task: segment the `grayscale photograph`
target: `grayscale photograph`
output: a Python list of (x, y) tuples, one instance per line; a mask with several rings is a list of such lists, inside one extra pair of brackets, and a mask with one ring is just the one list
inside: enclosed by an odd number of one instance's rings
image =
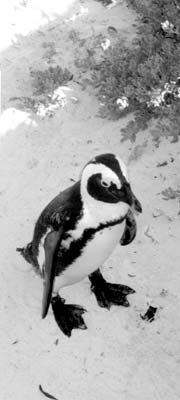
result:
[(0, 3), (0, 233), (1, 242), (0, 261), (0, 400), (180, 400), (180, 0), (8, 0)]

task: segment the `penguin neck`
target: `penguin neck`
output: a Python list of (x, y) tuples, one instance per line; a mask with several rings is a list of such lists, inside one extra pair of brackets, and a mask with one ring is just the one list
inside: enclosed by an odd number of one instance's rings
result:
[[(126, 203), (121, 202), (114, 204), (102, 202), (97, 200), (93, 198), (86, 192), (85, 196), (82, 196), (84, 192), (80, 191), (80, 197), (81, 197), (79, 213), (76, 217), (73, 224), (69, 227), (67, 227), (68, 235), (70, 235), (68, 246), (69, 246), (72, 240), (75, 241), (79, 240), (87, 235), (90, 236), (96, 232), (109, 226), (113, 226), (122, 222), (127, 214), (129, 207)], [(66, 247), (67, 245), (67, 239), (66, 241)]]

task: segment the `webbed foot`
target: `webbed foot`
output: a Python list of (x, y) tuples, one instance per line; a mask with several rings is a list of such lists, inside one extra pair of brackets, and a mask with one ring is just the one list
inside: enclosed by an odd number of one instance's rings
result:
[(53, 297), (51, 301), (51, 303), (55, 319), (58, 325), (61, 330), (66, 336), (70, 337), (73, 329), (87, 329), (87, 327), (82, 317), (82, 316), (86, 311), (85, 309), (80, 306), (71, 304), (65, 304), (65, 301), (58, 295), (54, 297)]
[(99, 270), (98, 270), (89, 276), (89, 278), (91, 282), (91, 289), (92, 291), (95, 295), (98, 303), (100, 307), (106, 308), (109, 309), (113, 305), (120, 305), (125, 307), (129, 307), (131, 305), (130, 304), (127, 298), (127, 295), (135, 293), (134, 289), (124, 285), (110, 283), (105, 280), (101, 274)]

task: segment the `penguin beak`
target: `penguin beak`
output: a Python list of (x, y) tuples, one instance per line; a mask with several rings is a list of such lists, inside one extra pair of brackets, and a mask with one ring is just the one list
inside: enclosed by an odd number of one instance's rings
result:
[(119, 200), (120, 200), (130, 205), (132, 208), (133, 209), (139, 213), (142, 213), (142, 208), (141, 204), (137, 198), (132, 191), (130, 184), (126, 182), (125, 184), (124, 182), (123, 189), (122, 187), (119, 191)]

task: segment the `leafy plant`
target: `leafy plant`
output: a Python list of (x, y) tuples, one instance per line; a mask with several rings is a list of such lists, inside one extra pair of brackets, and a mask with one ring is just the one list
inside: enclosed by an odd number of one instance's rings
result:
[(52, 66), (43, 71), (41, 70), (32, 70), (31, 69), (30, 74), (32, 78), (32, 84), (35, 89), (35, 90), (34, 94), (39, 95), (49, 93), (51, 93), (61, 85), (65, 85), (68, 81), (72, 79), (73, 75), (72, 74), (67, 68), (63, 69), (59, 66), (58, 65), (54, 67)]
[[(138, 29), (137, 36), (131, 47), (127, 47), (127, 45), (119, 39), (115, 45), (107, 50), (103, 57), (102, 61), (94, 65), (93, 78), (94, 85), (97, 91), (97, 95), (101, 102), (101, 106), (100, 115), (115, 119), (120, 118), (128, 113), (133, 113), (133, 119), (122, 131), (123, 135), (122, 140), (126, 140), (131, 135), (131, 141), (135, 140), (137, 133), (141, 130), (146, 129), (150, 121), (156, 119), (159, 131), (159, 135), (173, 136), (173, 141), (178, 138), (180, 131), (180, 33), (180, 5), (178, 0), (150, 0), (128, 0), (129, 5), (135, 9), (138, 14), (140, 24)], [(122, 101), (122, 99), (126, 99), (126, 103)]]

